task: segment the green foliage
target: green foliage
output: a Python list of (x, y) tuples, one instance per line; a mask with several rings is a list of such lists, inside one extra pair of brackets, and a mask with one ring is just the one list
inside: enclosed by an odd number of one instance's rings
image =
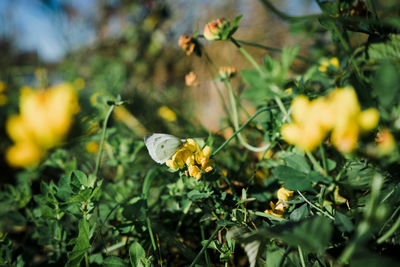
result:
[[(240, 75), (221, 80), (233, 96), (228, 99), (230, 106), (218, 132), (207, 131), (192, 115), (192, 101), (182, 96), (183, 82), (167, 81), (165, 90), (157, 90), (159, 80), (172, 75), (175, 69), (186, 69), (173, 47), (168, 46), (163, 35), (166, 4), (147, 5), (123, 1), (116, 8), (144, 20), (129, 25), (119, 40), (104, 40), (90, 51), (84, 49), (73, 52), (71, 57), (53, 67), (48, 76), (72, 82), (83, 75), (87, 86), (79, 92), (81, 109), (66, 140), (48, 152), (38, 165), (15, 169), (1, 163), (5, 170), (0, 193), (0, 266), (11, 266), (136, 266), (333, 266), (398, 265), (397, 252), (400, 241), (400, 187), (399, 183), (400, 157), (398, 141), (400, 134), (400, 53), (399, 20), (395, 18), (379, 18), (375, 14), (391, 14), (391, 6), (379, 1), (378, 10), (355, 1), (318, 1), (321, 14), (302, 17), (293, 17), (280, 12), (267, 1), (261, 1), (279, 17), (288, 21), (293, 32), (306, 35), (310, 39), (311, 47), (287, 46), (279, 49), (237, 40), (232, 37), (240, 28), (240, 15), (223, 31), (221, 39), (236, 46), (253, 67), (238, 66)], [(379, 126), (360, 135), (355, 150), (349, 153), (341, 153), (332, 145), (333, 141), (326, 137), (316, 150), (305, 152), (285, 141), (280, 130), (292, 120), (292, 101), (301, 94), (313, 99), (328, 95), (337, 87), (354, 86), (362, 110), (373, 107), (380, 112)], [(193, 138), (202, 149), (208, 146), (212, 149), (209, 161), (212, 171), (200, 170), (201, 179), (191, 178), (190, 160), (202, 165), (200, 152), (186, 158), (184, 166), (175, 171), (153, 162), (147, 152), (142, 138), (148, 131), (167, 132), (185, 138)], [(9, 115), (17, 113), (18, 101), (17, 89), (28, 84), (30, 79), (20, 79), (12, 75), (7, 81), (10, 88), (10, 105), (7, 109), (0, 106), (2, 130)], [(169, 105), (178, 115), (174, 122), (164, 120), (155, 112), (162, 105)], [(274, 53), (255, 59), (245, 49), (251, 45)], [(3, 132), (0, 148), (3, 154), (13, 142)], [(220, 134), (227, 127), (235, 129), (229, 140)], [(339, 65), (329, 63), (333, 56), (338, 58)], [(201, 35), (197, 33), (195, 43), (201, 45)], [(384, 129), (393, 139), (383, 138)], [(155, 70), (164, 67), (162, 76)], [(215, 64), (207, 55), (207, 64)], [(0, 70), (0, 78), (9, 77)], [(89, 142), (97, 149), (87, 149)], [(242, 105), (242, 98), (250, 101)], [(113, 112), (108, 121), (104, 118)]]

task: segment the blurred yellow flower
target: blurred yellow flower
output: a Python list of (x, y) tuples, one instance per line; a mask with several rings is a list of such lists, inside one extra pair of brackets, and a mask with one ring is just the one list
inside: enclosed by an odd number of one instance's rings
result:
[(172, 122), (176, 120), (177, 118), (176, 113), (173, 111), (168, 107), (164, 105), (158, 109), (158, 115), (163, 119), (168, 122)]
[(320, 66), (318, 68), (319, 71), (322, 72), (326, 72), (328, 68), (332, 66), (333, 67), (337, 69), (339, 69), (340, 66), (339, 61), (337, 57), (334, 57), (330, 59), (324, 59), (320, 62)]
[(182, 169), (187, 166), (190, 176), (199, 179), (202, 177), (202, 172), (206, 173), (212, 171), (214, 167), (210, 166), (215, 162), (212, 160), (210, 160), (211, 150), (209, 146), (205, 146), (202, 151), (199, 146), (194, 139), (187, 139), (183, 147), (178, 150), (165, 164), (173, 170)]
[[(54, 86), (44, 91), (40, 91), (27, 87), (21, 89), (20, 101), (19, 105), (20, 109), (20, 114), (10, 116), (6, 122), (6, 129), (9, 136), (16, 144), (8, 150), (6, 157), (11, 166), (27, 166), (39, 162), (41, 158), (47, 150), (57, 145), (65, 139), (72, 124), (73, 120), (73, 115), (79, 111), (78, 99), (75, 91), (72, 85), (66, 83), (62, 83)], [(24, 143), (25, 149), (21, 148)]]
[(85, 147), (88, 152), (92, 154), (96, 154), (98, 152), (99, 148), (99, 142), (95, 141), (90, 141), (85, 144)]
[(44, 151), (34, 143), (29, 141), (24, 141), (22, 142), (18, 142), (13, 145), (6, 150), (6, 160), (10, 166), (15, 167), (27, 166), (31, 166), (37, 164), (41, 160), (44, 155)]
[(197, 75), (193, 72), (189, 72), (185, 77), (185, 84), (188, 86), (198, 86), (199, 84), (198, 80), (197, 79)]
[(281, 130), (282, 137), (289, 143), (296, 145), (307, 151), (312, 151), (321, 144), (328, 135), (331, 134), (331, 141), (341, 153), (347, 153), (352, 151), (356, 148), (360, 134), (371, 130), (375, 128), (379, 121), (379, 114), (377, 110), (373, 108), (362, 111), (355, 92), (352, 87), (346, 87), (344, 88), (337, 88), (327, 96), (318, 98), (310, 101), (306, 96), (301, 95), (294, 99), (291, 106), (293, 123), (284, 125)]

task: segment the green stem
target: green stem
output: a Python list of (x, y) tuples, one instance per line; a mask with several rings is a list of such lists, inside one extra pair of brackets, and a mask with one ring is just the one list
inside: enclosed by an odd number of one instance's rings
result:
[(148, 218), (147, 216), (146, 221), (150, 237), (154, 252), (157, 250), (156, 245), (153, 234), (151, 224), (149, 216)]
[[(233, 93), (233, 89), (230, 82), (229, 81), (225, 82), (225, 83), (228, 89), (228, 92), (230, 100), (234, 127), (234, 128), (236, 132), (239, 128), (239, 118), (236, 104), (235, 97)], [(246, 148), (251, 151), (256, 152), (261, 152), (269, 148), (270, 145), (268, 144), (264, 146), (260, 147), (255, 147), (250, 145), (245, 141), (240, 133), (238, 135), (239, 142)]]
[(322, 162), (323, 168), (326, 174), (328, 173), (327, 161), (324, 148), (322, 144), (319, 147), (322, 160)]
[(258, 64), (255, 60), (240, 44), (232, 37), (230, 39), (232, 42), (246, 58), (255, 68), (263, 77), (264, 75), (264, 74), (262, 70)]
[(309, 204), (309, 205), (323, 214), (327, 217), (331, 219), (331, 220), (335, 220), (335, 218), (331, 215), (327, 213), (318, 207), (316, 206), (312, 203), (298, 190), (297, 189), (298, 194), (303, 198), (305, 202)]
[(189, 267), (191, 267), (195, 266), (200, 257), (212, 241), (222, 227), (223, 226), (218, 226), (217, 228), (210, 237), (207, 241), (203, 246), (199, 253), (198, 253), (193, 261)]
[(325, 170), (321, 167), (320, 163), (316, 160), (312, 153), (307, 151), (306, 154), (312, 163), (314, 168), (319, 172), (324, 175), (326, 174)]
[(339, 39), (339, 40), (346, 51), (346, 52), (350, 52), (351, 51), (351, 47), (350, 46), (347, 42), (342, 35), (342, 34), (339, 30), (336, 24), (334, 23), (336, 22), (332, 22), (333, 29)]
[(264, 5), (276, 15), (280, 18), (287, 21), (292, 22), (307, 20), (316, 19), (323, 17), (325, 17), (325, 15), (323, 14), (314, 14), (303, 16), (291, 16), (284, 13), (279, 10), (274, 6), (267, 0), (260, 0)]
[(375, 20), (379, 19), (378, 18), (376, 11), (375, 5), (374, 4), (372, 0), (367, 0), (368, 6), (372, 13)]
[(105, 138), (107, 127), (108, 121), (115, 107), (115, 103), (112, 103), (110, 107), (106, 116), (104, 120), (102, 131), (102, 135), (101, 138), (99, 151), (97, 157), (95, 171), (96, 180), (98, 179), (98, 175), (99, 173), (101, 160)]
[[(211, 266), (209, 257), (206, 250), (205, 249), (204, 254), (206, 262), (206, 265), (207, 267)], [(204, 229), (202, 224), (200, 224), (201, 234), (201, 235), (202, 240), (206, 240), (205, 239)]]
[[(282, 49), (271, 47), (263, 45), (256, 43), (246, 41), (242, 40), (235, 39), (237, 43), (250, 46), (259, 48), (272, 52), (282, 53)], [(295, 57), (306, 62), (316, 64), (314, 63), (318, 63), (316, 61), (308, 59), (308, 58), (298, 55)]]
[(234, 138), (250, 123), (253, 119), (263, 112), (267, 111), (270, 108), (268, 107), (264, 107), (260, 109), (254, 114), (241, 126), (233, 133), (231, 137), (230, 137), (219, 147), (214, 151), (212, 155), (214, 156), (221, 150)]
[(399, 216), (396, 221), (388, 231), (377, 240), (377, 243), (380, 244), (384, 242), (391, 236), (395, 233), (400, 226), (400, 216)]
[(302, 250), (299, 244), (298, 246), (298, 251), (301, 263), (301, 265), (302, 267), (306, 267), (306, 266)]

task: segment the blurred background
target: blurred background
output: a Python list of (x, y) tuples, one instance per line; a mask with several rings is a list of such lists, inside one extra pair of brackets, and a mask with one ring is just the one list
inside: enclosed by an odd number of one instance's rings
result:
[[(8, 83), (17, 77), (25, 80), (21, 84), (32, 82), (34, 70), (40, 67), (46, 69), (50, 74), (50, 82), (54, 82), (58, 79), (72, 80), (78, 77), (82, 78), (86, 83), (85, 89), (94, 92), (122, 93), (124, 99), (132, 100), (134, 114), (150, 132), (167, 130), (146, 118), (153, 117), (148, 112), (157, 110), (155, 106), (164, 104), (177, 111), (186, 105), (209, 130), (218, 131), (223, 111), (215, 86), (212, 75), (208, 70), (204, 57), (186, 56), (177, 44), (180, 34), (192, 34), (198, 30), (201, 34), (205, 24), (211, 20), (221, 17), (232, 19), (241, 13), (243, 17), (236, 38), (280, 48), (284, 45), (298, 44), (304, 48), (308, 45), (307, 36), (290, 37), (288, 25), (268, 11), (259, 0), (243, 1), (161, 1), (85, 0), (1, 0), (0, 5), (0, 14), (1, 80)], [(245, 61), (231, 44), (203, 42), (205, 49), (217, 66), (231, 65), (241, 69)], [(281, 1), (272, 1), (279, 9), (292, 15), (302, 15), (319, 12), (318, 8), (314, 1), (301, 0), (295, 1)], [(198, 87), (185, 88), (184, 77), (189, 71), (195, 71), (200, 82)], [(259, 49), (250, 49), (251, 53), (262, 55), (267, 52)]]

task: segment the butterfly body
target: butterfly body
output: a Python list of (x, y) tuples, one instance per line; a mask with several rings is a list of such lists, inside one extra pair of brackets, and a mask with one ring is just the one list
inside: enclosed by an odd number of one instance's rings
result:
[(144, 137), (144, 141), (150, 155), (153, 160), (160, 164), (164, 163), (180, 148), (184, 141), (172, 135), (168, 134), (157, 133), (153, 133)]

